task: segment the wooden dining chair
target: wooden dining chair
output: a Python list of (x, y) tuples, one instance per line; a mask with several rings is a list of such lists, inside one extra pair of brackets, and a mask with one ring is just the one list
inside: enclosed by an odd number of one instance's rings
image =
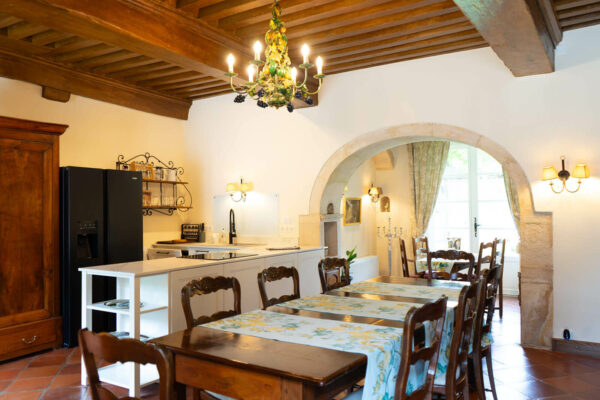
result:
[[(219, 276), (215, 277), (205, 277), (199, 280), (193, 280), (187, 283), (181, 290), (181, 300), (188, 330), (195, 326), (215, 321), (228, 317), (241, 314), (241, 290), (239, 282), (235, 277), (228, 277)], [(234, 306), (233, 310), (225, 311), (220, 311), (209, 316), (201, 316), (194, 318), (191, 303), (191, 298), (197, 295), (201, 296), (227, 289), (233, 290)]]
[(501, 270), (500, 266), (496, 265), (483, 272), (484, 290), (481, 291), (481, 297), (478, 301), (478, 306), (473, 337), (473, 342), (472, 351), (469, 355), (470, 364), (474, 378), (477, 391), (479, 398), (485, 399), (485, 391), (483, 369), (482, 365), (485, 358), (487, 369), (487, 374), (489, 378), (490, 387), (494, 400), (497, 400), (497, 397), (493, 372), (492, 349), (492, 323), (495, 309), (496, 295), (499, 283)]
[(500, 277), (497, 296), (498, 298), (498, 306), (495, 308), (499, 310), (499, 316), (501, 320), (503, 316), (503, 273), (505, 262), (506, 239), (496, 239), (496, 250), (495, 263), (500, 266)]
[[(484, 264), (489, 264), (490, 268), (495, 265), (496, 247), (496, 239), (495, 241), (484, 243), (480, 243), (480, 245), (475, 272), (477, 276), (481, 276), (482, 266)], [(488, 254), (484, 255), (487, 251), (487, 249), (490, 249)]]
[[(436, 371), (441, 340), (446, 313), (447, 297), (443, 296), (435, 302), (428, 303), (419, 308), (413, 307), (406, 314), (403, 326), (401, 358), (396, 383), (394, 400), (418, 400), (431, 399)], [(415, 332), (428, 322), (435, 328), (430, 342), (419, 347), (415, 346)], [(418, 376), (417, 379), (422, 378), (422, 383), (416, 388), (409, 387), (409, 378), (411, 369), (414, 375), (416, 370), (415, 365), (428, 362), (427, 370), (423, 372), (424, 377)], [(363, 388), (346, 396), (343, 400), (358, 400), (363, 398)]]
[[(87, 372), (92, 400), (115, 400), (120, 399), (100, 383), (97, 365), (101, 360), (109, 363), (122, 362), (133, 362), (141, 364), (155, 364), (159, 374), (159, 400), (168, 400), (175, 399), (174, 388), (174, 371), (172, 354), (168, 350), (161, 346), (149, 343), (144, 343), (138, 340), (129, 338), (119, 339), (109, 333), (95, 333), (84, 329), (79, 331), (79, 344), (84, 364)], [(123, 399), (132, 399), (130, 396)]]
[(419, 274), (418, 273), (417, 264), (419, 259), (427, 258), (429, 251), (428, 240), (426, 236), (419, 237), (412, 237), (413, 251), (415, 273)]
[(318, 270), (322, 289), (322, 293), (349, 285), (351, 281), (348, 260), (344, 258), (332, 258), (334, 257), (322, 259), (318, 264)]
[[(469, 281), (476, 280), (477, 276), (474, 274), (475, 268), (475, 262), (473, 254), (464, 251), (454, 250), (441, 250), (428, 253), (427, 262), (427, 280), (436, 279), (454, 280), (463, 281)], [(459, 272), (459, 264), (456, 262), (450, 272), (433, 272), (432, 261), (435, 258), (441, 258), (446, 260), (457, 261), (467, 262), (469, 266), (468, 271), (466, 275)]]
[(474, 324), (476, 320), (478, 305), (478, 301), (485, 286), (483, 280), (479, 280), (463, 288), (460, 293), (456, 310), (454, 328), (448, 356), (448, 364), (444, 382), (435, 382), (433, 388), (433, 393), (440, 395), (446, 400), (469, 400), (468, 359)]
[(410, 277), (407, 254), (406, 252), (406, 248), (405, 241), (401, 238), (399, 238), (400, 250), (401, 263), (403, 275), (404, 278)]
[[(287, 267), (281, 266), (279, 267), (270, 267), (260, 272), (257, 277), (260, 294), (263, 306), (263, 309), (278, 304), (288, 301), (300, 298), (299, 281), (299, 276), (296, 267)], [(269, 298), (266, 289), (266, 283), (280, 280), (286, 278), (292, 278), (293, 282), (293, 294), (289, 295), (284, 295), (278, 298)]]

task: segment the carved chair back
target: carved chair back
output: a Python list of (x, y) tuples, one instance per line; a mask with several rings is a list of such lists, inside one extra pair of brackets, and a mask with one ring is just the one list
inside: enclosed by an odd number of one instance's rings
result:
[[(474, 275), (475, 267), (475, 262), (473, 254), (464, 251), (454, 250), (440, 250), (438, 251), (430, 252), (427, 257), (428, 279), (443, 279), (450, 280), (471, 281), (478, 278)], [(458, 267), (458, 263), (454, 263), (452, 270), (449, 272), (433, 272), (432, 261), (435, 258), (440, 258), (455, 261), (467, 261), (469, 265), (468, 272), (466, 275), (459, 272)]]
[(495, 265), (496, 249), (496, 239), (495, 241), (484, 243), (483, 241), (480, 245), (476, 267), (475, 272), (477, 276), (481, 276), (482, 266), (484, 264), (489, 264), (490, 268)]
[[(432, 391), (436, 370), (443, 327), (446, 314), (446, 309), (447, 297), (443, 295), (440, 299), (433, 303), (429, 303), (418, 309), (414, 307), (410, 309), (405, 318), (402, 339), (402, 351), (394, 398), (404, 400), (413, 400), (430, 399)], [(411, 367), (420, 362), (428, 363), (424, 383), (409, 394), (406, 393)], [(419, 327), (423, 326), (425, 322), (429, 322), (431, 327), (435, 330), (430, 342), (419, 348), (415, 348), (415, 330)]]
[[(199, 280), (193, 280), (187, 283), (181, 290), (181, 301), (188, 329), (203, 324), (239, 314), (241, 313), (241, 290), (239, 282), (236, 278), (219, 276), (217, 277), (205, 277)], [(209, 316), (200, 316), (194, 319), (191, 303), (191, 298), (196, 295), (200, 296), (228, 289), (233, 290), (234, 304), (234, 309), (227, 311), (220, 311)]]
[(428, 240), (426, 236), (419, 237), (412, 237), (413, 251), (413, 255), (416, 264), (418, 258), (419, 259), (426, 258), (429, 251)]
[(473, 347), (473, 352), (485, 350), (481, 343), (483, 337), (487, 334), (491, 334), (492, 322), (495, 310), (496, 296), (500, 279), (501, 267), (497, 265), (484, 271), (482, 275), (482, 279), (484, 282), (485, 290), (482, 290), (482, 297), (479, 301), (477, 318), (474, 332)]
[(403, 275), (405, 277), (409, 277), (410, 275), (406, 250), (406, 246), (405, 241), (401, 238), (399, 238), (400, 250), (401, 263)]
[[(279, 267), (270, 267), (260, 272), (257, 277), (260, 294), (263, 306), (263, 309), (278, 304), (288, 301), (300, 298), (299, 281), (299, 276), (296, 267), (287, 267), (281, 266)], [(269, 298), (266, 289), (266, 283), (280, 280), (286, 278), (292, 278), (293, 282), (293, 294), (289, 295), (284, 295), (278, 298)]]
[(350, 276), (348, 260), (344, 258), (324, 258), (318, 264), (318, 270), (321, 283), (322, 291), (324, 293), (328, 291), (349, 285), (351, 280)]
[(468, 358), (474, 324), (476, 320), (478, 305), (478, 300), (485, 289), (484, 280), (479, 280), (462, 289), (459, 296), (454, 329), (449, 354), (445, 385), (434, 385), (434, 393), (444, 394), (446, 400), (469, 400), (468, 365)]
[[(79, 345), (88, 376), (92, 400), (115, 400), (120, 399), (101, 384), (98, 373), (97, 363), (102, 360), (108, 362), (133, 362), (143, 364), (153, 364), (157, 366), (159, 377), (159, 400), (170, 400), (175, 398), (174, 391), (174, 374), (172, 354), (162, 346), (142, 342), (135, 339), (118, 339), (114, 336), (107, 333), (94, 333), (84, 329), (79, 331)], [(129, 396), (122, 399), (131, 399)]]
[(503, 314), (503, 272), (505, 261), (506, 239), (496, 239), (496, 254), (495, 261), (496, 265), (499, 265), (501, 269), (500, 274), (500, 279), (498, 291), (497, 295), (498, 299), (499, 306), (495, 308), (499, 309), (499, 315), (502, 320)]

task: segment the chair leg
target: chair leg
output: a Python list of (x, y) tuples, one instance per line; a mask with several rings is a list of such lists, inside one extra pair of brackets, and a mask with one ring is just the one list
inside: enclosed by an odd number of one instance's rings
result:
[(500, 279), (499, 286), (499, 316), (501, 320), (503, 316), (503, 281), (504, 280)]
[(490, 386), (494, 400), (497, 400), (497, 395), (495, 386), (495, 382), (493, 374), (492, 359), (491, 348), (490, 348), (486, 355), (485, 359), (486, 357), (487, 370), (490, 383)]
[(479, 354), (473, 354), (471, 358), (472, 362), (469, 366), (472, 366), (472, 372), (474, 377), (475, 387), (479, 400), (485, 400), (485, 391), (483, 377), (482, 360)]

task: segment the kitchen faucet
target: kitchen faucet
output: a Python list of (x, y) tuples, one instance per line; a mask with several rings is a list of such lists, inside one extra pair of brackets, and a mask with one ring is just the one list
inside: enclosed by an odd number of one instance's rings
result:
[(229, 244), (233, 244), (233, 239), (238, 237), (235, 228), (235, 215), (233, 209), (230, 209), (229, 218)]

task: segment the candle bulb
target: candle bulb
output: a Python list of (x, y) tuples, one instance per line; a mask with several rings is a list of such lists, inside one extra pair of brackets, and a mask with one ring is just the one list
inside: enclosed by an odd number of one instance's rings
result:
[(255, 58), (256, 61), (260, 61), (261, 58), (260, 55), (262, 48), (262, 44), (259, 42), (261, 41), (256, 41), (253, 46)]
[(291, 70), (291, 78), (294, 83), (294, 85), (296, 85), (297, 71), (297, 70), (294, 66)]
[(322, 74), (323, 63), (323, 59), (319, 56), (316, 60), (317, 74), (320, 75)]
[(229, 73), (233, 73), (233, 67), (235, 60), (234, 55), (230, 53), (227, 57), (227, 61), (229, 68)]
[(248, 80), (249, 82), (253, 82), (254, 72), (254, 67), (253, 65), (249, 65), (247, 69), (248, 75)]
[(301, 50), (301, 52), (303, 56), (303, 63), (306, 64), (309, 62), (309, 57), (308, 59), (309, 53), (309, 48), (307, 44), (303, 44)]

